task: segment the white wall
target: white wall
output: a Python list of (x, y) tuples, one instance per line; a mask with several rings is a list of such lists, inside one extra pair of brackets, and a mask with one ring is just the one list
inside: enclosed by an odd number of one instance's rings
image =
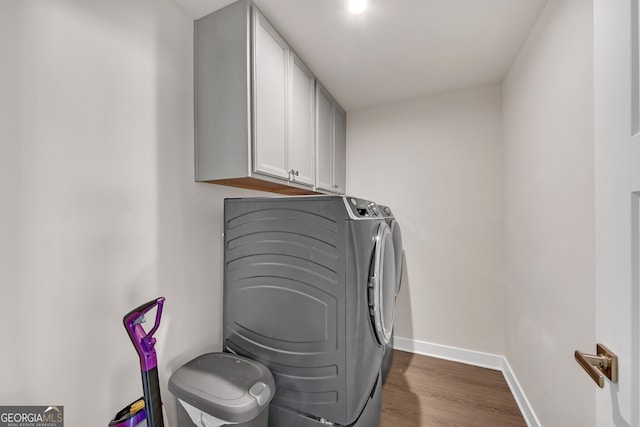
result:
[(171, 417), (175, 414), (172, 398), (165, 388), (170, 372), (201, 352), (221, 349), (222, 301), (222, 199), (226, 196), (243, 196), (253, 192), (193, 182), (193, 21), (169, 0), (4, 1), (0, 2), (0, 50), (3, 54), (0, 76), (0, 293), (0, 404), (5, 405), (65, 405), (66, 426), (106, 425), (116, 411), (143, 394), (137, 358), (120, 320), (124, 314), (139, 304), (163, 294), (167, 299), (157, 344), (163, 397)]
[(595, 417), (593, 405), (596, 387), (573, 359), (575, 349), (591, 350), (595, 343), (594, 224), (593, 37), (593, 2), (581, 0), (553, 0), (548, 3), (503, 85), (506, 238), (507, 318), (506, 355), (542, 425), (549, 426), (593, 426)]
[(490, 86), (352, 112), (348, 113), (347, 156), (347, 187), (349, 194), (389, 205), (398, 218), (402, 229), (407, 261), (408, 280), (399, 297), (397, 309), (396, 336), (426, 342), (497, 354), (504, 354), (504, 313), (503, 254), (501, 120), (501, 92), (499, 86)]

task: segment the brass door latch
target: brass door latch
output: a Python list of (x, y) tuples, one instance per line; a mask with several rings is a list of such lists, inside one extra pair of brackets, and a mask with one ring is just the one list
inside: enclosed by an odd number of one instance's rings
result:
[(575, 359), (580, 365), (591, 377), (598, 385), (600, 388), (604, 388), (604, 377), (606, 377), (613, 383), (618, 383), (618, 360), (617, 355), (612, 352), (602, 344), (597, 344), (596, 355), (585, 354), (577, 350), (575, 352)]

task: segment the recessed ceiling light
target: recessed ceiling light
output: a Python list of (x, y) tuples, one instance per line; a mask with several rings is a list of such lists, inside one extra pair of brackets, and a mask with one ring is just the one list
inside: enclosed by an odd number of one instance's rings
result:
[(365, 11), (367, 7), (367, 0), (349, 0), (348, 7), (349, 11), (354, 14), (359, 14)]

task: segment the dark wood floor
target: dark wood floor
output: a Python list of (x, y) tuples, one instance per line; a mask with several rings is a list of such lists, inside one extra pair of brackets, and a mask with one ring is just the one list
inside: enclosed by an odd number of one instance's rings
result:
[(425, 356), (394, 350), (393, 364), (386, 383), (383, 388), (382, 417), (382, 427), (399, 427), (438, 426), (461, 427), (471, 426), (486, 427), (502, 426), (527, 427), (524, 420), (501, 372)]

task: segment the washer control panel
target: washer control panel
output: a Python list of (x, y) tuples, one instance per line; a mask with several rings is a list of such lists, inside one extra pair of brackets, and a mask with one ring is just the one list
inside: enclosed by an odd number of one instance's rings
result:
[(359, 199), (354, 197), (345, 197), (345, 203), (349, 211), (351, 217), (355, 219), (363, 219), (378, 218), (382, 217), (380, 209), (374, 202), (368, 201), (363, 199)]

